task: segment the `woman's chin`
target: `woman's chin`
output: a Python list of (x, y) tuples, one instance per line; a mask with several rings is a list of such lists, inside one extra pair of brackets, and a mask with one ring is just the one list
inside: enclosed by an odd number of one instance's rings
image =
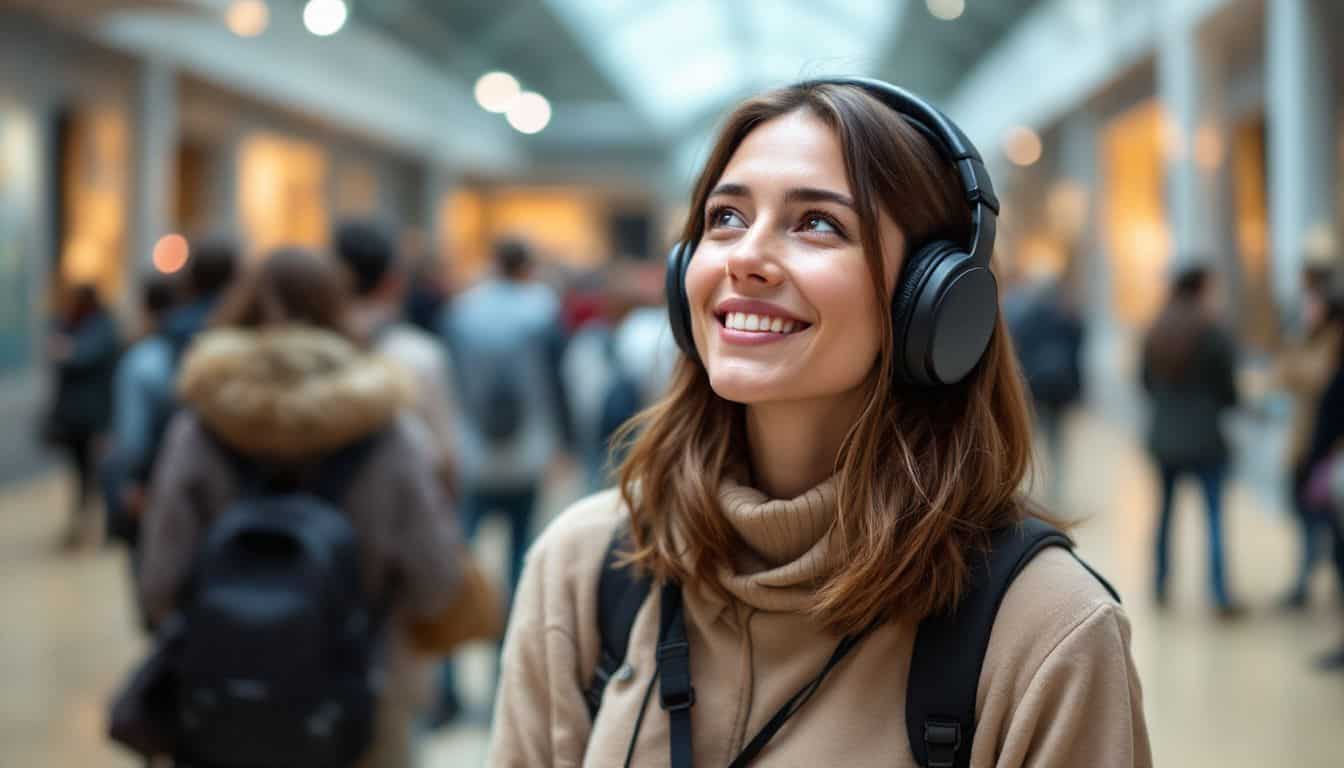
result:
[(746, 376), (734, 372), (710, 377), (711, 387), (718, 396), (729, 401), (747, 405), (790, 399), (797, 396), (797, 392), (791, 392), (793, 388), (782, 382), (763, 380), (758, 376)]

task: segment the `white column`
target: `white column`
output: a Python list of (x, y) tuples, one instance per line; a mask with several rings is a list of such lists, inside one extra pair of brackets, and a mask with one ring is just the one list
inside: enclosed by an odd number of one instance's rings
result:
[(449, 260), (457, 258), (457, 254), (450, 254), (445, 230), (447, 223), (444, 219), (444, 205), (457, 180), (456, 174), (440, 164), (430, 161), (423, 171), (422, 214), (419, 218), (423, 223), (426, 252), (432, 254), (446, 275), (450, 272)]
[(1266, 68), (1267, 164), (1269, 187), (1270, 250), (1275, 297), (1284, 311), (1296, 305), (1305, 238), (1313, 228), (1333, 228), (1335, 191), (1334, 177), (1338, 167), (1332, 135), (1333, 109), (1331, 66), (1326, 40), (1329, 18), (1323, 0), (1269, 0), (1266, 9)]
[(1051, 190), (1047, 205), (1061, 210), (1053, 210), (1050, 215), (1070, 219), (1075, 215), (1082, 215), (1079, 221), (1067, 221), (1067, 230), (1072, 233), (1072, 272), (1077, 298), (1088, 310), (1090, 322), (1112, 322), (1112, 288), (1109, 263), (1100, 240), (1099, 215), (1101, 184), (1099, 169), (1099, 124), (1094, 112), (1083, 109), (1070, 114), (1059, 127), (1058, 144), (1057, 187)]
[(1216, 42), (1204, 38), (1188, 14), (1182, 14), (1174, 3), (1162, 21), (1157, 61), (1159, 97), (1165, 109), (1164, 144), (1167, 166), (1166, 209), (1172, 237), (1172, 266), (1197, 262), (1209, 264), (1228, 276), (1232, 246), (1230, 204), (1227, 170), (1228, 139), (1223, 112), (1225, 74)]
[(214, 149), (210, 164), (211, 169), (209, 215), (209, 235), (220, 236), (225, 235), (237, 241), (243, 248), (239, 196), (239, 148), (240, 140), (237, 135), (231, 135)]
[(152, 59), (144, 62), (136, 93), (135, 115), (137, 172), (135, 178), (133, 251), (127, 261), (128, 285), (134, 288), (137, 275), (150, 264), (154, 244), (174, 226), (172, 211), (175, 198), (178, 113), (177, 73), (167, 62)]

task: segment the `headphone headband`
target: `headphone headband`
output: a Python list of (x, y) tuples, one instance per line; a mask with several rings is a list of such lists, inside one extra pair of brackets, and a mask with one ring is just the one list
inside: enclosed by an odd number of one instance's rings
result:
[(977, 149), (960, 128), (941, 111), (925, 100), (906, 90), (881, 80), (861, 77), (838, 77), (808, 80), (799, 83), (794, 87), (809, 88), (821, 85), (853, 86), (861, 89), (910, 121), (913, 127), (926, 137), (943, 158), (955, 168), (962, 185), (966, 201), (972, 209), (973, 237), (967, 252), (977, 264), (989, 268), (996, 229), (996, 221), (1000, 206), (987, 170)]

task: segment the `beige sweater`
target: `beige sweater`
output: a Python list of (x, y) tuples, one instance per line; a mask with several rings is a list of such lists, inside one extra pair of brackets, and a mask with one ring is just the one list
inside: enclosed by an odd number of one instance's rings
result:
[[(979, 685), (972, 766), (1099, 767), (1152, 765), (1139, 682), (1129, 650), (1130, 630), (1124, 611), (1066, 551), (1051, 548), (1032, 561), (1009, 589), (997, 617)], [(599, 656), (595, 593), (605, 548), (626, 512), (615, 491), (607, 491), (574, 504), (546, 530), (530, 553), (509, 626), (489, 760), (490, 766), (621, 766), (624, 762), (644, 693), (654, 673), (658, 617), (656, 589), (637, 616), (627, 658), (634, 675), (610, 683), (596, 722), (590, 722), (583, 695)], [(768, 501), (754, 489), (728, 484), (720, 491), (721, 506), (750, 549), (718, 577), (735, 598), (728, 602), (704, 590), (687, 590), (684, 600), (697, 702), (692, 711), (695, 764), (712, 768), (727, 765), (779, 707), (821, 669), (839, 639), (799, 612), (811, 598), (808, 584), (841, 562), (826, 532), (835, 509), (834, 488), (829, 482), (791, 501)], [(876, 630), (833, 671), (816, 694), (773, 739), (754, 766), (915, 767), (904, 722), (905, 688), (917, 625), (895, 621)], [(649, 703), (630, 764), (638, 767), (668, 764), (668, 720), (654, 696)]]

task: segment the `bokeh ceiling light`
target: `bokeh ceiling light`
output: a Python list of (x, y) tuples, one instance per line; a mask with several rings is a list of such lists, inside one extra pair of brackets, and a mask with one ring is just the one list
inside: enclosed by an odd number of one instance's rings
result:
[(168, 234), (159, 239), (153, 248), (152, 255), (152, 260), (154, 268), (164, 274), (172, 274), (181, 270), (186, 264), (189, 258), (189, 243), (181, 234)]
[(480, 77), (475, 84), (474, 95), (479, 105), (487, 111), (497, 113), (505, 113), (511, 110), (520, 97), (521, 91), (519, 83), (513, 76), (503, 72), (490, 72)]
[(506, 117), (510, 125), (521, 133), (528, 134), (535, 134), (544, 129), (551, 119), (551, 108), (549, 103), (542, 95), (532, 92), (525, 92), (520, 94), (515, 103), (509, 110)]
[(308, 31), (317, 36), (327, 36), (335, 34), (344, 26), (348, 16), (348, 9), (344, 0), (309, 0), (303, 9), (303, 21)]
[(1003, 146), (1003, 152), (1010, 162), (1019, 166), (1030, 166), (1040, 159), (1043, 149), (1040, 137), (1030, 128), (1019, 126), (1010, 129), (1004, 137)]
[(926, 0), (926, 6), (931, 14), (936, 17), (943, 20), (955, 20), (963, 15), (965, 8), (965, 4), (964, 0)]
[(254, 37), (263, 33), (269, 25), (269, 8), (265, 0), (235, 0), (226, 11), (225, 20), (228, 27), (235, 34), (241, 37)]

